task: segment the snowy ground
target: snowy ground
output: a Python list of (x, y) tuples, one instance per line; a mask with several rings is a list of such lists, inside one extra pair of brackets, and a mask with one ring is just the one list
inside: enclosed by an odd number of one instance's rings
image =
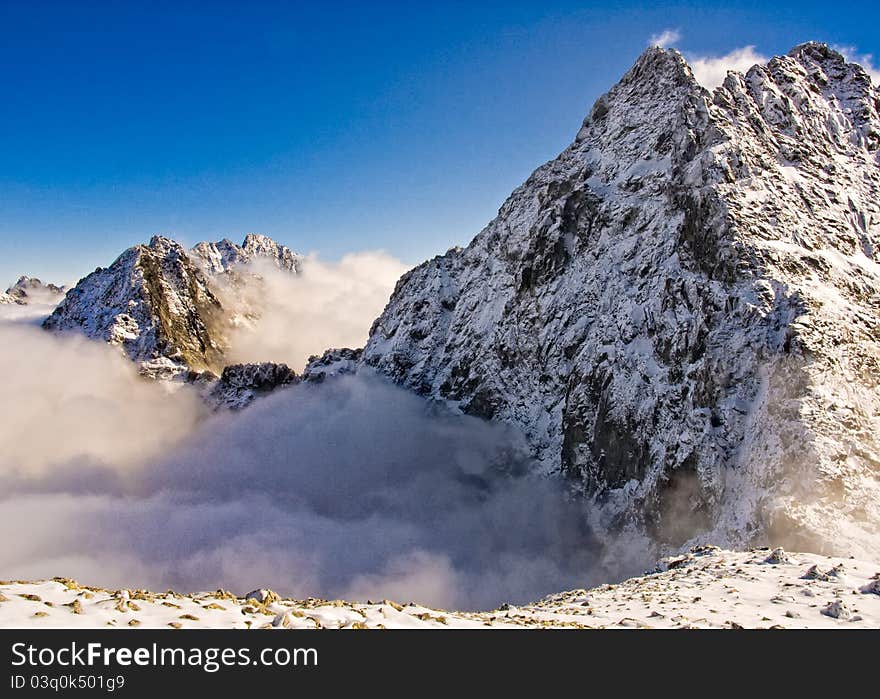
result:
[(496, 627), (660, 628), (820, 628), (880, 627), (880, 563), (759, 549), (737, 553), (712, 547), (701, 547), (681, 556), (663, 560), (657, 571), (616, 584), (555, 594), (535, 604), (477, 613), (450, 612), (388, 601), (362, 604), (338, 601), (281, 599), (266, 589), (241, 597), (222, 591), (186, 595), (129, 590), (113, 591), (83, 586), (63, 578), (40, 582), (0, 582), (0, 627), (26, 628), (79, 627), (196, 628), (219, 627), (250, 628), (473, 628)]

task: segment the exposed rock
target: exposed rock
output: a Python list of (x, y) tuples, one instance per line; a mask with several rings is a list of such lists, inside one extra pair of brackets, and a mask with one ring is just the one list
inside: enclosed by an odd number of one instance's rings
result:
[(790, 559), (782, 547), (776, 547), (764, 560), (765, 563), (775, 565), (783, 563), (789, 563)]
[(220, 378), (210, 391), (208, 399), (214, 406), (232, 409), (240, 409), (246, 407), (258, 397), (269, 393), (280, 387), (299, 383), (300, 379), (286, 364), (261, 363), (257, 364), (238, 364), (225, 367)]
[(253, 600), (261, 604), (266, 605), (277, 602), (280, 598), (274, 591), (267, 589), (257, 589), (246, 594), (243, 599), (246, 601)]
[(221, 274), (229, 272), (242, 265), (258, 260), (269, 260), (280, 269), (294, 273), (300, 273), (303, 257), (267, 236), (254, 234), (248, 234), (240, 246), (226, 239), (216, 242), (202, 242), (193, 247), (190, 253), (209, 274)]
[(851, 618), (852, 614), (846, 604), (840, 600), (835, 600), (822, 609), (821, 613), (825, 615), (836, 619), (847, 620)]
[(805, 573), (801, 577), (808, 580), (816, 580), (827, 581), (831, 579), (828, 574), (823, 572), (819, 569), (817, 565), (814, 565), (809, 567)]
[(303, 372), (302, 378), (306, 381), (318, 383), (322, 382), (325, 378), (338, 375), (352, 374), (357, 371), (358, 362), (361, 358), (363, 350), (359, 349), (340, 348), (327, 350), (320, 356), (311, 356)]
[[(58, 331), (76, 331), (121, 347), (147, 377), (159, 379), (182, 379), (193, 382), (215, 381), (225, 363), (224, 354), (228, 348), (228, 332), (232, 326), (258, 316), (258, 309), (252, 300), (230, 295), (230, 289), (245, 286), (236, 270), (238, 266), (259, 259), (270, 260), (280, 268), (294, 273), (298, 271), (301, 257), (268, 237), (250, 234), (240, 247), (226, 240), (215, 243), (200, 243), (189, 253), (177, 242), (158, 235), (147, 245), (138, 245), (127, 250), (108, 268), (100, 268), (80, 281), (44, 323), (46, 329)], [(218, 391), (239, 391), (242, 399), (247, 387), (219, 386)], [(229, 307), (224, 306), (224, 300), (235, 300)]]
[(880, 578), (876, 578), (859, 589), (864, 594), (871, 594), (880, 595)]
[(11, 303), (26, 305), (32, 301), (45, 302), (58, 302), (65, 293), (65, 288), (50, 283), (45, 284), (39, 279), (26, 276), (21, 276), (16, 283), (8, 288), (5, 293), (0, 293), (0, 304)]

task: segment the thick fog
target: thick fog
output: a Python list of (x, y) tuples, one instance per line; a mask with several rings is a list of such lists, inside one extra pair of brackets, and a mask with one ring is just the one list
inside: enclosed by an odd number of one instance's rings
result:
[(117, 350), (98, 342), (50, 335), (35, 325), (33, 317), (0, 322), (0, 349), (6, 373), (0, 428), (2, 489), (0, 525), (5, 534), (0, 553), (0, 570), (5, 578), (73, 577), (90, 584), (189, 591), (222, 587), (241, 593), (259, 586), (300, 597), (409, 600), (449, 608), (491, 608), (505, 601), (524, 602), (561, 589), (584, 586), (636, 571), (646, 560), (600, 560), (582, 502), (570, 501), (559, 482), (528, 476), (529, 464), (521, 437), (512, 429), (448, 412), (373, 375), (363, 374), (289, 388), (258, 401), (245, 411), (207, 416), (193, 388), (144, 381)]

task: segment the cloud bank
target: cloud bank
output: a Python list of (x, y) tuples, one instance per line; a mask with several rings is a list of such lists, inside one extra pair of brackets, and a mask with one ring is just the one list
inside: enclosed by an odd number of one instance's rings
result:
[(38, 325), (53, 306), (0, 306), (0, 364), (3, 368), (3, 399), (0, 403), (0, 444), (3, 448), (0, 469), (3, 477), (40, 477), (79, 461), (91, 464), (111, 463), (122, 469), (162, 451), (192, 430), (202, 409), (195, 394), (181, 387), (173, 397), (163, 384), (144, 382), (137, 374), (133, 365), (111, 346), (74, 336), (59, 337), (43, 331)]
[(0, 422), (0, 470), (5, 484), (0, 499), (0, 525), (7, 533), (0, 551), (0, 570), (6, 578), (74, 577), (90, 584), (189, 591), (222, 587), (241, 593), (256, 587), (270, 587), (288, 596), (362, 599), (393, 598), (451, 608), (492, 608), (505, 601), (524, 602), (561, 589), (584, 586), (638, 572), (650, 562), (648, 552), (629, 551), (630, 558), (605, 561), (590, 529), (585, 503), (571, 499), (559, 481), (532, 478), (523, 439), (510, 428), (451, 413), (372, 375), (347, 376), (279, 391), (238, 414), (203, 415), (196, 397), (183, 387), (170, 395), (163, 386), (141, 379), (117, 351), (100, 343), (50, 335), (22, 321), (0, 323), (0, 346), (10, 375)]
[(332, 347), (361, 347), (365, 343), (373, 320), (381, 314), (397, 281), (408, 268), (402, 262), (381, 252), (365, 252), (346, 255), (337, 263), (326, 263), (312, 255), (304, 261), (301, 274), (291, 275), (267, 264), (252, 263), (241, 269), (246, 278), (258, 281), (233, 290), (238, 297), (232, 304), (244, 302), (245, 310), (260, 316), (255, 320), (241, 324), (230, 336), (231, 347), (228, 353), (230, 363), (270, 361), (283, 362), (300, 372), (310, 357)]

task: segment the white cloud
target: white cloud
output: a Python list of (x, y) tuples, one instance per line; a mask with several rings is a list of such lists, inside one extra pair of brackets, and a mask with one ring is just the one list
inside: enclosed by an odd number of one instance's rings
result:
[(849, 46), (833, 46), (833, 48), (843, 55), (847, 61), (854, 62), (862, 66), (870, 76), (875, 86), (880, 86), (880, 67), (875, 66), (873, 62), (874, 58), (872, 54), (864, 54), (859, 52), (855, 47)]
[(203, 408), (192, 390), (182, 385), (173, 397), (165, 385), (146, 381), (139, 377), (133, 364), (113, 347), (78, 336), (57, 336), (39, 328), (38, 323), (51, 310), (51, 306), (13, 306), (0, 306), (0, 363), (3, 367), (3, 399), (0, 403), (0, 441), (3, 457), (0, 461), (0, 474), (3, 478), (35, 476), (83, 461), (127, 466), (148, 460), (187, 434), (197, 422)]
[(663, 48), (668, 47), (680, 41), (682, 36), (679, 30), (675, 29), (666, 29), (658, 34), (655, 34), (650, 37), (648, 44), (650, 46), (655, 46)]
[[(361, 347), (366, 342), (372, 321), (381, 314), (399, 278), (407, 269), (406, 265), (382, 252), (364, 252), (345, 255), (339, 262), (328, 263), (311, 256), (305, 260), (301, 274), (291, 275), (272, 266), (252, 263), (247, 271), (253, 272), (259, 282), (235, 289), (234, 293), (247, 296), (246, 306), (259, 314), (259, 319), (252, 323), (245, 324), (232, 333), (228, 355), (230, 362), (252, 362), (267, 361), (284, 362), (297, 371), (301, 371), (310, 355), (320, 355), (325, 349), (333, 347)], [(227, 299), (223, 305), (236, 304), (235, 300)]]
[(732, 51), (722, 56), (715, 57), (709, 56), (697, 56), (689, 55), (688, 60), (695, 77), (699, 83), (708, 89), (714, 89), (723, 83), (728, 71), (746, 72), (754, 65), (767, 62), (769, 58), (757, 52), (754, 46), (750, 45)]

